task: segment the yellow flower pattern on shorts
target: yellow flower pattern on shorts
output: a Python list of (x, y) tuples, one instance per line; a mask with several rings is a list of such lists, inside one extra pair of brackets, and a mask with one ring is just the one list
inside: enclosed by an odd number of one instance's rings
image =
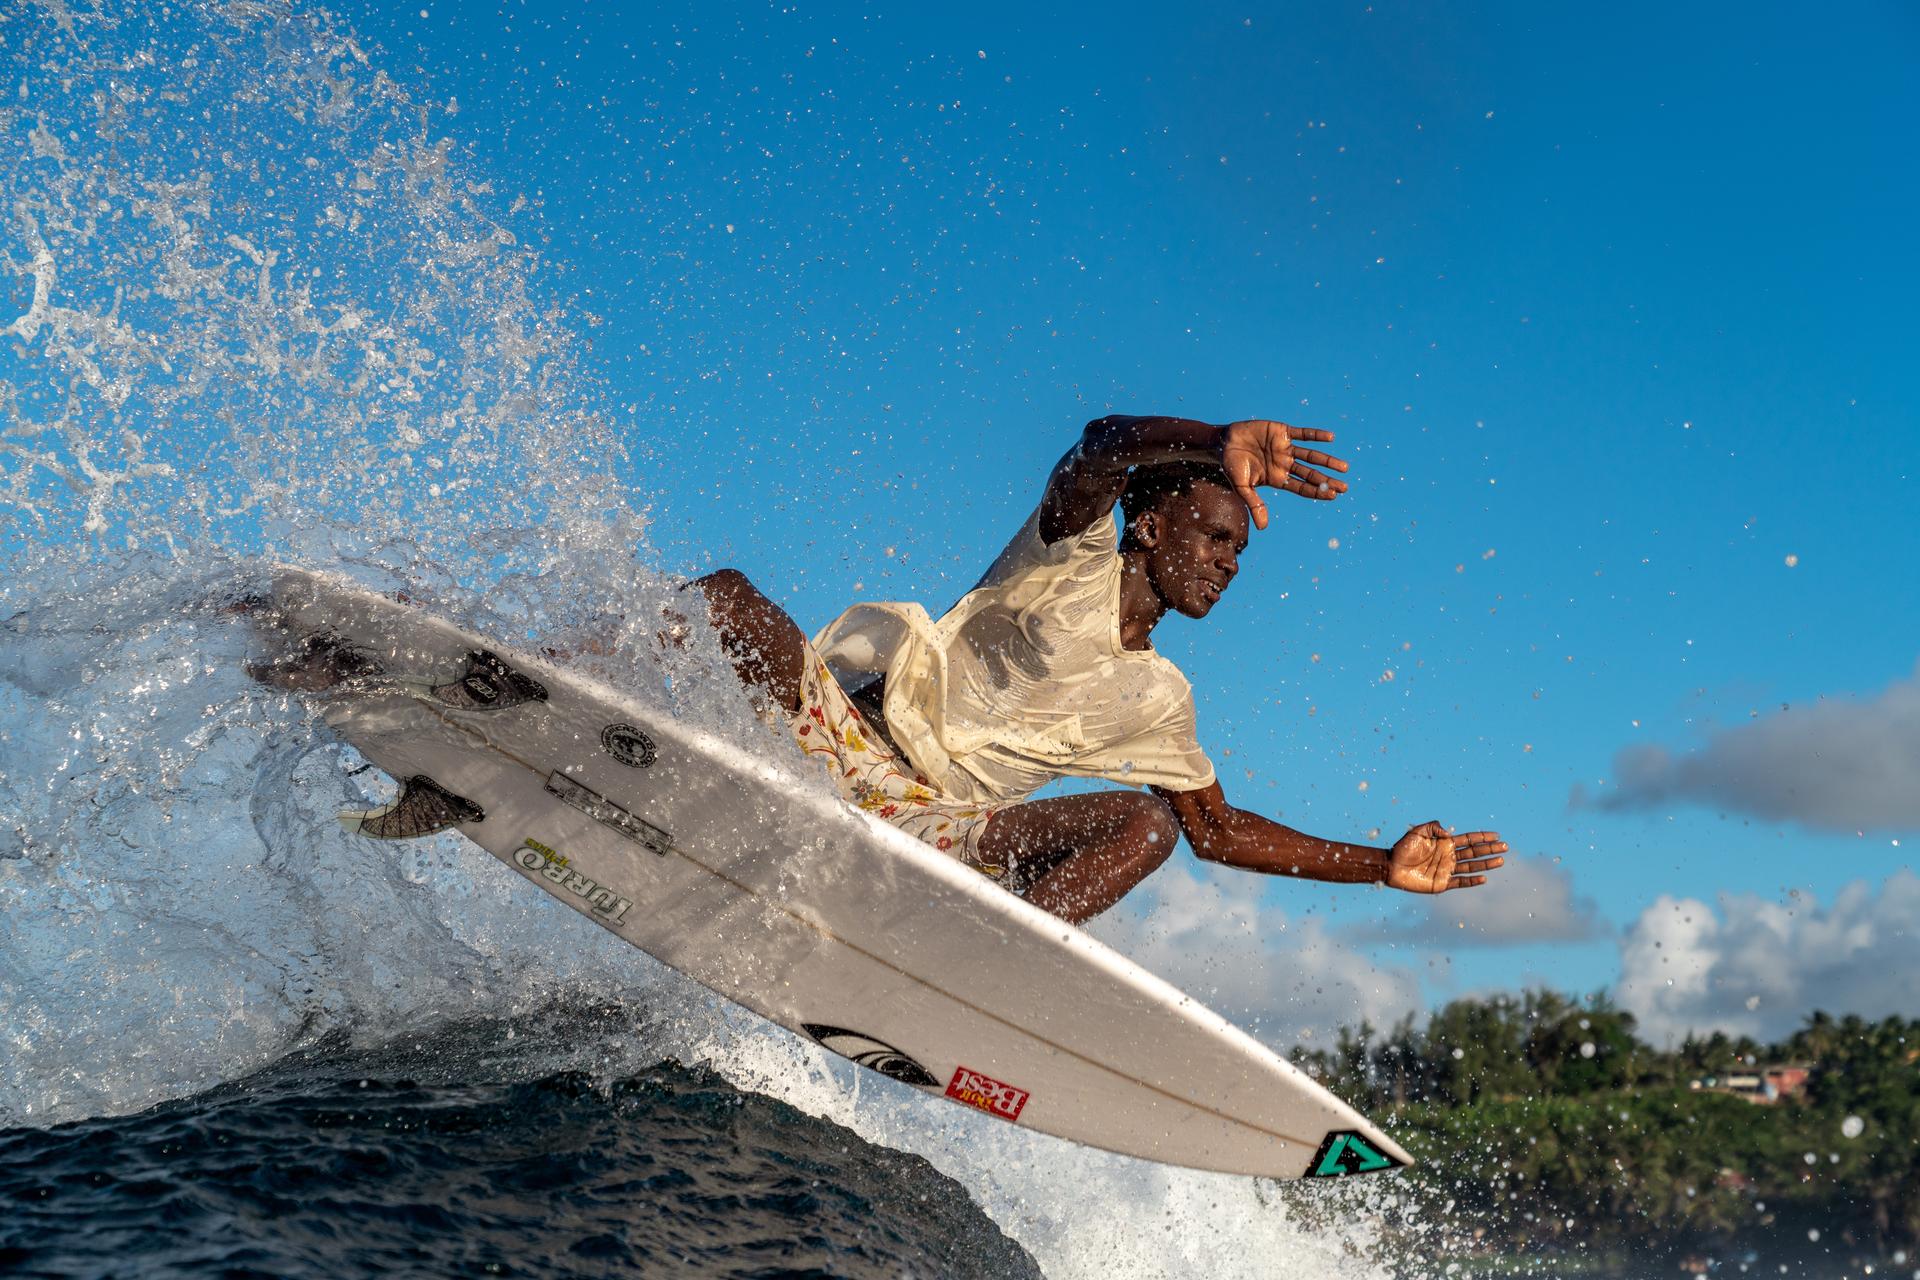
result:
[(930, 844), (999, 883), (1008, 880), (1008, 867), (983, 861), (978, 844), (995, 811), (977, 804), (947, 801), (879, 736), (869, 731), (862, 716), (809, 642), (805, 647), (799, 709), (789, 720), (800, 749), (827, 767), (846, 802)]

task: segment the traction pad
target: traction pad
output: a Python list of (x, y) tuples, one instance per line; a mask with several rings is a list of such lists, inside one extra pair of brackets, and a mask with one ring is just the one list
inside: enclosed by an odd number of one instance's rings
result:
[(496, 655), (485, 649), (469, 653), (466, 672), (456, 681), (430, 687), (433, 697), (445, 705), (464, 710), (481, 711), (501, 710), (533, 701), (544, 702), (549, 698), (546, 688), (538, 681), (517, 671)]
[(376, 678), (384, 673), (381, 664), (369, 655), (356, 649), (336, 634), (323, 632), (309, 637), (271, 661), (247, 664), (246, 669), (253, 679), (292, 692), (315, 693), (331, 691), (348, 682)]

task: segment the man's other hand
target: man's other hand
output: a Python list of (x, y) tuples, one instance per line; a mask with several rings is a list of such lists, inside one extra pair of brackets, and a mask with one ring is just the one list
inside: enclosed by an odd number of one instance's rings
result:
[(1257, 490), (1262, 486), (1284, 490), (1306, 498), (1330, 500), (1347, 491), (1347, 483), (1315, 468), (1346, 473), (1349, 464), (1318, 450), (1295, 448), (1294, 441), (1333, 442), (1334, 434), (1328, 430), (1297, 428), (1273, 420), (1244, 420), (1221, 428), (1221, 459), (1228, 478), (1248, 508), (1257, 529), (1267, 527), (1268, 511)]
[(1485, 884), (1487, 874), (1503, 865), (1502, 855), (1510, 849), (1496, 832), (1482, 831), (1452, 835), (1436, 820), (1413, 827), (1390, 849), (1385, 884), (1409, 892), (1432, 894)]

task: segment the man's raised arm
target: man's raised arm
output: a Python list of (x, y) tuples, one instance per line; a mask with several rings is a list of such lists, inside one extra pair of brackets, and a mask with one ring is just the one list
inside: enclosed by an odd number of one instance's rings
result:
[(1347, 464), (1316, 450), (1293, 448), (1293, 440), (1332, 442), (1332, 432), (1291, 427), (1271, 420), (1246, 420), (1221, 427), (1185, 418), (1115, 415), (1090, 422), (1075, 445), (1062, 457), (1051, 475), (1041, 509), (1040, 535), (1049, 544), (1084, 530), (1112, 508), (1123, 492), (1130, 467), (1181, 461), (1208, 461), (1222, 466), (1235, 489), (1246, 500), (1257, 528), (1266, 526), (1266, 507), (1256, 492), (1259, 485), (1284, 489), (1305, 497), (1329, 499), (1347, 490), (1345, 483), (1313, 468), (1346, 471)]
[(1380, 883), (1410, 892), (1433, 893), (1482, 885), (1488, 873), (1501, 867), (1508, 847), (1494, 831), (1450, 835), (1438, 821), (1414, 826), (1389, 849), (1319, 839), (1230, 805), (1217, 781), (1204, 789), (1182, 792), (1154, 789), (1170, 806), (1199, 858), (1253, 871), (1341, 883)]

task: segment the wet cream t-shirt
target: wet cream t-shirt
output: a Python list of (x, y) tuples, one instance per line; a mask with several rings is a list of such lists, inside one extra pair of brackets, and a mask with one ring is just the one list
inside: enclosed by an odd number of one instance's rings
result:
[(977, 585), (936, 622), (917, 602), (855, 604), (820, 632), (813, 642), (845, 688), (855, 689), (884, 673), (886, 730), (932, 784), (954, 799), (990, 804), (1011, 804), (1062, 774), (1185, 791), (1212, 784), (1215, 771), (1198, 745), (1191, 688), (1176, 666), (1153, 650), (1124, 650), (1118, 631), (1122, 565), (1115, 522), (1107, 513), (1081, 532), (1047, 546), (1039, 536), (1037, 509)]

